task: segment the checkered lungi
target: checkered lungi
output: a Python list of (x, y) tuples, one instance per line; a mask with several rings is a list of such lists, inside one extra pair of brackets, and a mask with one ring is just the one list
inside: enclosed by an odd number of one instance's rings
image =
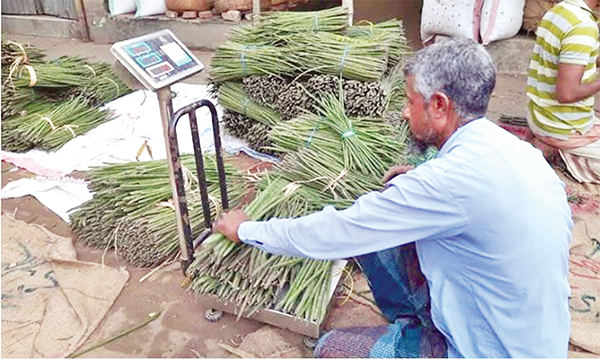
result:
[(415, 357), (419, 358), (432, 357), (438, 358), (447, 357), (447, 347), (445, 337), (434, 327), (430, 314), (430, 300), (427, 282), (420, 270), (414, 242), (403, 246), (357, 257), (357, 261), (366, 275), (378, 306), (391, 323), (390, 325), (374, 327), (355, 327), (333, 330), (320, 337), (313, 356), (323, 358), (402, 358)]

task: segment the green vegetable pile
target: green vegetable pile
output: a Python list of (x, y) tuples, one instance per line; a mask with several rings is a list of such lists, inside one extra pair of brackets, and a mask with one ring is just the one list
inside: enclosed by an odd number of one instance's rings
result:
[(108, 110), (101, 108), (104, 104), (131, 91), (112, 72), (108, 64), (87, 61), (77, 57), (64, 57), (46, 61), (42, 52), (34, 47), (12, 41), (2, 41), (2, 58), (1, 62), (2, 84), (1, 94), (2, 98), (2, 121), (1, 130), (2, 150), (21, 152), (36, 148), (51, 151), (57, 150), (70, 140), (101, 124), (113, 119), (113, 114)]

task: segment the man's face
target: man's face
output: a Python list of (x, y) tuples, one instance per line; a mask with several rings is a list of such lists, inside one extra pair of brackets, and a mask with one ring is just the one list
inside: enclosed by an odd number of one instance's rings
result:
[(403, 111), (403, 115), (409, 122), (411, 132), (414, 138), (417, 142), (421, 142), (425, 145), (435, 145), (435, 132), (431, 123), (430, 115), (428, 111), (429, 106), (425, 104), (423, 96), (414, 90), (414, 77), (408, 75), (407, 79), (405, 92), (407, 99), (407, 103)]

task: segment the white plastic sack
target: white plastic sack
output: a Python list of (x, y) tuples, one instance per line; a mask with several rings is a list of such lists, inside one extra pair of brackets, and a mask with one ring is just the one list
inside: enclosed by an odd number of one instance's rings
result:
[(167, 8), (165, 0), (135, 0), (136, 5), (137, 9), (134, 17), (140, 17), (144, 16), (157, 15), (165, 14), (168, 9)]
[(525, 4), (525, 0), (485, 0), (483, 6), (481, 14), (481, 28), (480, 28), (482, 43), (486, 45), (493, 41), (505, 39), (515, 36), (521, 28), (523, 21), (523, 16)]
[(434, 35), (459, 36), (479, 41), (480, 10), (483, 4), (483, 0), (424, 0), (423, 4), (421, 22), (421, 37), (424, 42), (428, 42)]
[(135, 0), (108, 0), (109, 11), (111, 15), (117, 15), (121, 14), (132, 13), (136, 11), (136, 5)]

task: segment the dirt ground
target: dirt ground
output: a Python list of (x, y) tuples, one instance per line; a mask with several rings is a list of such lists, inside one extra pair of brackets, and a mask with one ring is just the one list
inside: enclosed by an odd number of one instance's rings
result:
[[(161, 317), (148, 326), (82, 356), (88, 358), (223, 358), (238, 357), (221, 347), (219, 343), (236, 346), (245, 338), (261, 329), (264, 324), (243, 318), (236, 323), (234, 315), (226, 315), (216, 323), (209, 323), (204, 316), (207, 307), (180, 286), (183, 276), (181, 270), (170, 267), (163, 268), (142, 282), (140, 280), (149, 273), (151, 269), (133, 268), (109, 251), (104, 259), (106, 265), (117, 268), (124, 266), (131, 275), (128, 282), (108, 314), (91, 337), (88, 344), (108, 338), (121, 330), (143, 321), (149, 313), (162, 310)], [(86, 43), (63, 39), (10, 35), (3, 34), (3, 38), (23, 42), (28, 42), (44, 50), (49, 59), (64, 55), (78, 55), (93, 60), (113, 63), (113, 58), (109, 51), (110, 45)], [(43, 226), (60, 236), (72, 237), (69, 225), (31, 196), (3, 200), (1, 204), (2, 213), (11, 213), (19, 220)], [(502, 115), (524, 117), (525, 105), (525, 76), (500, 75), (490, 105), (489, 117), (497, 121)], [(103, 250), (87, 247), (74, 241), (78, 260), (101, 263), (103, 256)], [(298, 346), (294, 357), (311, 357), (312, 351), (303, 344), (303, 335), (287, 332), (282, 334), (288, 344)], [(2, 161), (2, 188), (9, 182), (32, 174)], [(199, 75), (191, 78), (186, 82), (206, 84), (207, 68)], [(208, 68), (211, 56), (210, 52), (193, 51)], [(327, 325), (345, 323), (341, 316), (339, 320), (328, 320)]]

